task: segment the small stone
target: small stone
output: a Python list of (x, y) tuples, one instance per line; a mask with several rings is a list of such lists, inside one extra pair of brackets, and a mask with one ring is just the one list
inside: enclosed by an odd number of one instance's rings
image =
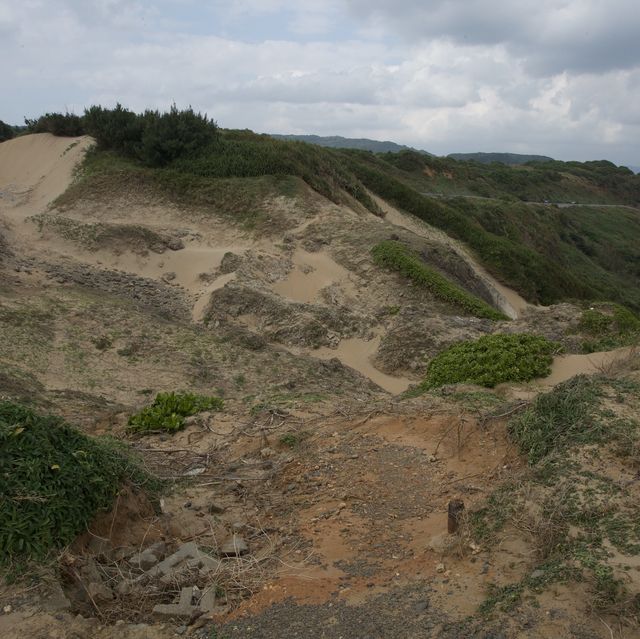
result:
[(431, 454), (428, 459), (430, 463), (431, 462), (435, 462), (437, 461), (437, 457), (433, 454)]
[(215, 503), (211, 503), (208, 508), (208, 512), (211, 514), (219, 514), (224, 512), (225, 511), (225, 507), (219, 504)]
[(444, 573), (446, 570), (445, 564), (443, 563), (438, 563), (436, 567), (436, 572), (440, 573)]
[(50, 586), (45, 606), (46, 610), (54, 612), (71, 609), (71, 603), (65, 594), (63, 589), (60, 583), (57, 581)]
[(534, 571), (533, 571), (530, 576), (531, 579), (537, 579), (542, 577), (545, 575), (545, 571), (538, 569)]
[(175, 251), (176, 251), (180, 250), (184, 248), (184, 244), (182, 240), (178, 238), (172, 238), (167, 242), (167, 246), (170, 250)]
[(203, 610), (207, 612), (211, 612), (216, 606), (216, 586), (212, 586), (205, 591), (201, 598), (199, 603), (199, 607)]
[(93, 582), (88, 585), (87, 591), (91, 598), (96, 602), (101, 601), (109, 601), (114, 598), (114, 594), (112, 590), (104, 584), (96, 582)]
[(140, 568), (145, 571), (148, 570), (157, 564), (159, 560), (154, 554), (148, 551), (144, 551), (140, 556), (139, 563)]
[(241, 536), (234, 534), (231, 539), (223, 544), (220, 549), (220, 555), (230, 557), (237, 556), (241, 556), (247, 553), (249, 549), (247, 543)]
[(166, 544), (164, 541), (158, 541), (146, 549), (145, 548), (145, 552), (150, 552), (156, 556), (161, 560), (165, 558), (167, 553)]
[(429, 606), (429, 602), (427, 601), (422, 601), (415, 604), (414, 605), (414, 611), (419, 613), (427, 610)]
[(8, 614), (12, 612), (12, 607), (11, 605), (7, 605), (3, 607), (3, 612), (6, 614)]
[(267, 458), (271, 457), (276, 453), (273, 449), (269, 447), (264, 447), (266, 448), (261, 449), (260, 454), (262, 458)]
[(178, 627), (177, 627), (175, 631), (176, 634), (181, 635), (185, 634), (187, 630), (187, 626), (183, 625)]

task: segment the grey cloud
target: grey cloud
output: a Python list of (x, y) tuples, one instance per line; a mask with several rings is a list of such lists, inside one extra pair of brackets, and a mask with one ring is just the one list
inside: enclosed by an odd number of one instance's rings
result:
[(385, 30), (391, 28), (402, 38), (417, 40), (448, 39), (459, 44), (504, 45), (515, 55), (524, 61), (528, 70), (536, 74), (552, 74), (567, 70), (581, 72), (601, 72), (614, 69), (629, 68), (640, 64), (640, 47), (637, 40), (640, 29), (640, 14), (636, 0), (541, 0), (535, 3), (525, 0), (404, 0), (400, 10), (397, 2), (390, 0), (345, 0), (354, 15), (372, 25), (383, 25)]

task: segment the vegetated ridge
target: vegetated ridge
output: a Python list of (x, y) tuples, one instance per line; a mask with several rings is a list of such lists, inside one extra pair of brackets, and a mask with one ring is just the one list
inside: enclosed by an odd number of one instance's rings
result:
[(426, 151), (388, 141), (381, 141), (364, 138), (348, 138), (339, 136), (298, 135), (294, 134), (269, 134), (272, 138), (290, 141), (298, 141), (330, 148), (356, 149), (380, 153), (390, 152), (395, 153), (406, 150), (414, 151), (426, 155), (433, 155)]
[(477, 152), (475, 153), (451, 153), (446, 156), (450, 158), (463, 161), (473, 161), (485, 164), (489, 164), (495, 162), (510, 165), (516, 165), (525, 164), (529, 162), (543, 162), (554, 161), (551, 157), (542, 155), (511, 153), (489, 152)]

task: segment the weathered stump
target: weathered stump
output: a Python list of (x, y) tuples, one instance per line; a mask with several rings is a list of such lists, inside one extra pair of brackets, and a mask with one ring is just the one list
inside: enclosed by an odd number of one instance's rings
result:
[(464, 503), (461, 499), (454, 499), (449, 502), (448, 507), (448, 533), (453, 534), (457, 532), (459, 527), (460, 521), (465, 508)]

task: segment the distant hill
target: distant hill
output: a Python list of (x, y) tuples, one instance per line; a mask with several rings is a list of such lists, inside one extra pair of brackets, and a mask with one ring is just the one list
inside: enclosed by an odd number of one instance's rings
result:
[(533, 161), (537, 161), (544, 162), (553, 160), (553, 158), (547, 156), (510, 153), (490, 153), (479, 152), (475, 153), (457, 153), (449, 154), (447, 157), (457, 160), (468, 161), (474, 161), (487, 164), (494, 162), (499, 162), (508, 165), (518, 165)]
[(273, 138), (292, 141), (300, 141), (325, 147), (354, 149), (371, 151), (376, 153), (397, 152), (409, 150), (415, 151), (427, 155), (433, 155), (426, 151), (417, 149), (404, 145), (400, 145), (390, 141), (380, 141), (364, 138), (347, 138), (340, 136), (295, 135), (268, 134)]

